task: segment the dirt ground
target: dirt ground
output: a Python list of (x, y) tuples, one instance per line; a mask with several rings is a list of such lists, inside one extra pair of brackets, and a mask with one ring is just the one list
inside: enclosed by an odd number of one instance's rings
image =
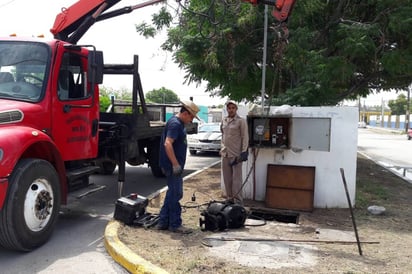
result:
[[(349, 209), (316, 209), (312, 212), (300, 212), (297, 224), (292, 225), (270, 220), (266, 226), (247, 226), (235, 230), (246, 231), (250, 234), (269, 233), (271, 238), (296, 241), (314, 246), (315, 258), (314, 264), (291, 267), (279, 267), (275, 269), (243, 265), (238, 262), (224, 259), (212, 255), (204, 239), (213, 236), (219, 236), (221, 232), (202, 231), (199, 225), (200, 213), (206, 208), (201, 206), (213, 200), (222, 201), (220, 186), (220, 165), (208, 169), (192, 177), (184, 182), (184, 197), (181, 202), (185, 207), (182, 216), (185, 225), (194, 229), (192, 234), (182, 235), (135, 226), (122, 225), (119, 231), (119, 237), (128, 247), (147, 260), (171, 273), (412, 273), (412, 184), (406, 182), (381, 167), (359, 155), (357, 165), (357, 181), (356, 204), (354, 211), (357, 229), (361, 244), (362, 257), (354, 236), (349, 242), (331, 241), (319, 242), (319, 231), (336, 230), (354, 235), (353, 224)], [(366, 210), (369, 205), (385, 206), (386, 212), (382, 215), (372, 215)], [(162, 198), (150, 202), (147, 212), (158, 213)], [(245, 200), (245, 208), (252, 204)], [(192, 202), (192, 197), (195, 192), (196, 201)]]

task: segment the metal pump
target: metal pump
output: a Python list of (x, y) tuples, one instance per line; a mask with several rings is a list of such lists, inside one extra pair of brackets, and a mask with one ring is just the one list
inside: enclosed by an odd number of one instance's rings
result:
[(208, 208), (200, 213), (204, 218), (201, 217), (199, 220), (199, 224), (202, 230), (217, 231), (222, 231), (227, 229), (236, 228), (240, 228), (244, 226), (244, 223), (247, 217), (247, 213), (244, 207), (239, 204), (227, 201), (223, 203), (219, 202), (213, 202), (209, 203)]

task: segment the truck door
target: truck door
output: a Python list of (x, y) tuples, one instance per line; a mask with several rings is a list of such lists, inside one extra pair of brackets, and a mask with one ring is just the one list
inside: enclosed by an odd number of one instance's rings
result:
[(52, 79), (54, 78), (52, 92), (54, 93), (52, 97), (52, 137), (59, 148), (64, 161), (94, 158), (97, 156), (98, 141), (98, 126), (99, 108), (97, 92), (92, 88), (88, 88), (87, 77), (87, 55), (80, 52), (71, 52), (65, 51), (61, 56), (61, 58), (57, 57), (56, 60), (61, 60), (60, 65), (56, 64)]

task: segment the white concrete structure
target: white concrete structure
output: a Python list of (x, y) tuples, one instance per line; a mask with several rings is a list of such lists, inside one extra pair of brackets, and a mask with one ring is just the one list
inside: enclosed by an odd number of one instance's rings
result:
[[(244, 198), (259, 201), (265, 201), (268, 164), (302, 166), (315, 167), (315, 175), (313, 203), (313, 208), (348, 208), (348, 203), (340, 170), (343, 168), (352, 205), (355, 204), (357, 150), (357, 133), (358, 107), (287, 107), (279, 112), (279, 108), (271, 107), (266, 116), (271, 117), (289, 117), (289, 148), (269, 147), (249, 148), (249, 160), (243, 163), (244, 184), (243, 191)], [(253, 156), (253, 149), (258, 154), (255, 160)], [(225, 189), (222, 182), (222, 189)], [(257, 113), (252, 115), (256, 117)]]

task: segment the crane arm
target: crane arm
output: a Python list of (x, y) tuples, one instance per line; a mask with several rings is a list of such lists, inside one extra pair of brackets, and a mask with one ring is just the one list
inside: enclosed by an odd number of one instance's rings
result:
[(280, 22), (284, 22), (287, 20), (291, 13), (293, 7), (296, 1), (297, 0), (244, 0), (242, 1), (248, 2), (254, 5), (260, 4), (264, 4), (269, 5), (274, 7), (273, 12), (272, 10), (272, 15), (276, 20)]
[(57, 39), (76, 44), (96, 21), (100, 21), (104, 20), (132, 12), (134, 10), (147, 6), (159, 3), (166, 0), (152, 0), (139, 4), (122, 8), (105, 13), (104, 12), (122, 0), (80, 0), (67, 8), (62, 8), (62, 12), (57, 15), (53, 26), (50, 30), (53, 35)]

